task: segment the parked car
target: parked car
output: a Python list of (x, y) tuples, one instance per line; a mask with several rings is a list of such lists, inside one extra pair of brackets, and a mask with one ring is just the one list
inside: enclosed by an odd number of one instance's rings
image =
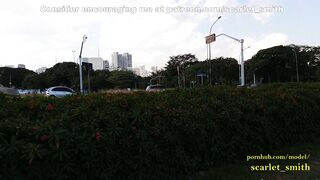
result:
[(151, 92), (157, 92), (165, 90), (165, 87), (162, 85), (149, 85), (148, 87), (147, 85), (146, 91)]
[(17, 89), (5, 87), (0, 84), (0, 93), (2, 93), (12, 95), (18, 95), (19, 93)]
[(62, 86), (54, 86), (56, 87), (51, 87), (47, 89), (45, 93), (47, 95), (45, 96), (57, 97), (61, 97), (70, 96), (75, 94), (75, 91), (72, 89), (68, 87)]

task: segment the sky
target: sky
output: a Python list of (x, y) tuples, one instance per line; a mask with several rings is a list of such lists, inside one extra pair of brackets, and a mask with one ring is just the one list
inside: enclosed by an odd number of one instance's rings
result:
[[(0, 0), (0, 11), (1, 33), (0, 54), (0, 66), (25, 64), (28, 69), (35, 70), (41, 67), (51, 67), (58, 62), (74, 61), (72, 50), (75, 51), (75, 62), (79, 54), (83, 35), (86, 34), (88, 38), (84, 45), (82, 57), (95, 57), (99, 56), (110, 62), (112, 52), (128, 53), (132, 54), (134, 68), (145, 65), (148, 69), (152, 66), (164, 67), (171, 56), (188, 53), (195, 54), (199, 61), (207, 59), (207, 46), (205, 42), (205, 36), (209, 35), (209, 30), (212, 23), (221, 15), (221, 19), (212, 27), (212, 33), (219, 34), (224, 33), (239, 39), (244, 39), (245, 50), (245, 59), (249, 59), (261, 49), (279, 45), (287, 45), (291, 44), (315, 46), (319, 46), (320, 34), (320, 22), (318, 24), (320, 1), (316, 0), (195, 0), (111, 0), (12, 0), (8, 1)], [(239, 59), (240, 53), (240, 43), (226, 37), (218, 37), (216, 42), (212, 43), (212, 58), (224, 56)]]

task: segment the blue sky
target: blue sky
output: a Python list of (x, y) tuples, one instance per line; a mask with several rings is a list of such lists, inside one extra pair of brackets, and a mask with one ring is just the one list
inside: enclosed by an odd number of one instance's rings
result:
[[(152, 66), (164, 67), (170, 56), (186, 53), (194, 53), (200, 61), (206, 59), (206, 48), (204, 38), (208, 33), (211, 24), (218, 16), (222, 16), (213, 29), (214, 34), (225, 33), (245, 40), (245, 46), (252, 46), (245, 53), (245, 59), (249, 58), (261, 49), (281, 44), (286, 45), (291, 44), (319, 46), (319, 40), (320, 24), (318, 23), (320, 2), (315, 0), (304, 1), (300, 0), (229, 0), (163, 0), (159, 1), (141, 0), (112, 0), (108, 1), (96, 0), (35, 0), (31, 1), (25, 0), (14, 0), (0, 3), (0, 14), (2, 43), (0, 43), (1, 55), (0, 65), (11, 65), (24, 64), (30, 69), (35, 70), (43, 66), (50, 67), (57, 62), (73, 61), (72, 51), (75, 50), (78, 57), (82, 34), (89, 36), (83, 52), (83, 57), (96, 57), (99, 48), (101, 57), (110, 61), (112, 52), (130, 52), (133, 56), (133, 66), (140, 66), (145, 65), (148, 69)], [(161, 6), (166, 7), (240, 7), (244, 6), (251, 7), (264, 7), (279, 6), (283, 7), (283, 12), (263, 13), (218, 13), (214, 12), (200, 13), (146, 13), (138, 12), (134, 14), (126, 13), (121, 14), (113, 13), (63, 13), (41, 12), (43, 6), (48, 8), (65, 6), (82, 7), (146, 7), (156, 8)], [(239, 59), (240, 44), (225, 38), (219, 38), (212, 46), (212, 57), (227, 56)]]

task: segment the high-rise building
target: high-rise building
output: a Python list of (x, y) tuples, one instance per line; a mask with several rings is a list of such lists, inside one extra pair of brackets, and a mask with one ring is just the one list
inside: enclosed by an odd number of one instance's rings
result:
[(18, 68), (22, 68), (25, 69), (26, 68), (24, 64), (18, 64)]
[(40, 67), (42, 68), (38, 68), (36, 71), (37, 74), (40, 74), (45, 72), (47, 68), (45, 67)]
[(123, 70), (123, 64), (122, 55), (117, 52), (114, 52), (112, 55), (112, 70)]
[(125, 54), (122, 54), (123, 63), (125, 71), (126, 70), (132, 70), (132, 55), (128, 53), (123, 53)]
[(120, 54), (118, 52), (114, 52), (112, 55), (112, 70), (132, 70), (132, 55), (128, 53)]
[(92, 57), (88, 58), (82, 58), (82, 62), (91, 63), (92, 65), (93, 70), (104, 70), (109, 68), (109, 62), (106, 60), (104, 60), (100, 57)]

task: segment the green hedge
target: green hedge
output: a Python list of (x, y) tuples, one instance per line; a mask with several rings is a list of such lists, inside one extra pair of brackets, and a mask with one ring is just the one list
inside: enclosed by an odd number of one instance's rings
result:
[(280, 147), (306, 141), (310, 141), (319, 135), (320, 123), (319, 115), (320, 109), (320, 84), (290, 84), (284, 85), (277, 84), (254, 89), (246, 89), (226, 87), (167, 91), (159, 93), (107, 94), (97, 94), (64, 98), (24, 97), (7, 96), (0, 93), (0, 179), (113, 179), (186, 179), (190, 175), (201, 170), (205, 170), (223, 164), (245, 161), (245, 155), (256, 153), (267, 153)]

